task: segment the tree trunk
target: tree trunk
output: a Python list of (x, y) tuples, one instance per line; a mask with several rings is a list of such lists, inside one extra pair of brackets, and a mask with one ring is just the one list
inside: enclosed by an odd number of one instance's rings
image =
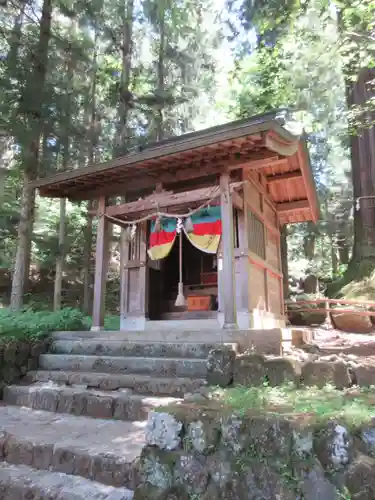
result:
[(163, 118), (163, 114), (164, 84), (164, 65), (165, 43), (165, 0), (162, 0), (162, 6), (161, 6), (159, 23), (160, 37), (158, 57), (157, 70), (157, 87), (156, 91), (158, 103), (155, 118), (155, 122), (156, 140), (159, 141), (163, 139), (164, 135)]
[(63, 272), (65, 256), (65, 236), (66, 214), (66, 199), (61, 197), (60, 202), (60, 212), (59, 235), (59, 248), (58, 255), (56, 259), (55, 281), (54, 286), (54, 310), (56, 311), (61, 309), (62, 288), (63, 276)]
[[(375, 260), (375, 126), (362, 127), (358, 132), (358, 135), (351, 135), (351, 148), (353, 191), (356, 207), (354, 219), (354, 237), (353, 260), (358, 261), (369, 258)], [(361, 69), (358, 80), (349, 88), (348, 95), (348, 102), (349, 106), (364, 106), (369, 99), (375, 97), (375, 92), (368, 83), (375, 79), (375, 69)], [(375, 119), (375, 112), (370, 117), (368, 112), (365, 117), (373, 123)]]
[(122, 68), (120, 90), (120, 97), (118, 113), (118, 121), (116, 135), (116, 139), (114, 151), (114, 155), (118, 156), (126, 153), (128, 146), (128, 122), (130, 90), (130, 79), (132, 63), (132, 52), (133, 50), (132, 37), (134, 17), (134, 0), (127, 0), (126, 4), (123, 11), (123, 25), (122, 54)]
[[(87, 204), (87, 219), (85, 231), (84, 254), (83, 299), (82, 309), (85, 314), (91, 315), (92, 309), (92, 286), (93, 278), (91, 270), (92, 258), (93, 232), (93, 222), (91, 212), (94, 206), (91, 200)], [(96, 156), (96, 149), (98, 138), (97, 122), (96, 103), (97, 73), (97, 50), (95, 50), (93, 58), (92, 69), (93, 67), (89, 115), (89, 145), (87, 155), (89, 164), (93, 164)], [(95, 47), (97, 46), (98, 32), (98, 28), (95, 31)]]
[(15, 16), (13, 28), (10, 36), (9, 43), (10, 48), (9, 52), (7, 56), (7, 72), (11, 75), (16, 68), (17, 64), (18, 52), (20, 46), (21, 40), (23, 20), (26, 2), (22, 1), (20, 4), (20, 9), (17, 15)]
[(87, 205), (87, 221), (85, 231), (84, 254), (84, 267), (83, 290), (83, 312), (88, 315), (91, 315), (92, 299), (91, 286), (92, 282), (91, 263), (92, 246), (93, 242), (92, 225), (92, 216), (90, 212), (93, 206), (92, 201), (89, 201)]
[[(64, 118), (64, 125), (61, 139), (63, 148), (62, 171), (66, 171), (69, 167), (70, 155), (70, 137), (71, 115), (73, 87), (74, 69), (74, 56), (72, 50), (67, 56), (67, 78), (68, 84), (65, 97), (65, 102), (63, 118)], [(61, 197), (60, 202), (59, 227), (59, 241), (58, 254), (56, 260), (54, 292), (54, 310), (60, 310), (62, 302), (62, 288), (66, 249), (66, 237), (65, 233), (66, 219), (66, 199)], [(75, 32), (76, 26), (76, 21), (73, 17), (72, 22), (73, 31)]]
[(34, 179), (34, 175), (26, 170), (23, 177), (23, 185), (21, 197), (20, 218), (18, 233), (18, 243), (14, 271), (12, 279), (12, 285), (10, 307), (12, 310), (17, 311), (21, 309), (23, 305), (23, 299), (25, 280), (25, 276), (29, 274), (26, 268), (30, 263), (29, 257), (31, 236), (34, 218), (35, 202), (35, 190), (29, 187), (29, 183)]
[(21, 214), (18, 232), (18, 246), (16, 255), (12, 286), (10, 306), (12, 310), (20, 310), (23, 305), (24, 286), (26, 273), (28, 274), (30, 246), (34, 221), (35, 191), (29, 187), (29, 182), (36, 178), (38, 170), (40, 141), (42, 129), (42, 106), (48, 59), (48, 48), (51, 32), (52, 0), (43, 0), (38, 46), (35, 52), (35, 61), (31, 75), (19, 104), (20, 114), (24, 114), (27, 127), (26, 138), (20, 141), (24, 168), (24, 182), (21, 203)]

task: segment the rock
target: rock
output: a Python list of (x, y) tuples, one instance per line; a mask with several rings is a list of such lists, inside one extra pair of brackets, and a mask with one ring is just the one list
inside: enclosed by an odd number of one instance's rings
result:
[(166, 491), (173, 486), (173, 473), (178, 457), (173, 457), (173, 459), (165, 454), (162, 454), (158, 449), (147, 447), (143, 449), (141, 456), (139, 470), (141, 485), (149, 485), (158, 489), (161, 493)]
[(27, 362), (27, 371), (33, 371), (38, 369), (38, 358), (29, 358)]
[(371, 428), (363, 429), (363, 430), (360, 437), (363, 445), (364, 451), (369, 455), (374, 458), (375, 458), (375, 427), (369, 427)]
[(244, 450), (246, 443), (246, 438), (243, 432), (242, 425), (242, 419), (236, 415), (230, 415), (221, 417), (221, 428), (222, 442), (225, 447), (237, 454)]
[(3, 359), (4, 359), (4, 362), (11, 365), (16, 364), (17, 354), (17, 344), (15, 343), (10, 343), (5, 347)]
[(50, 340), (48, 339), (41, 339), (41, 340), (34, 341), (36, 342), (31, 346), (30, 353), (31, 357), (33, 357), (37, 358), (42, 354), (46, 353), (48, 350), (50, 344)]
[(320, 462), (325, 469), (331, 471), (337, 471), (342, 469), (350, 463), (354, 454), (353, 440), (346, 428), (339, 424), (335, 423), (331, 423), (316, 435), (314, 441), (314, 450)]
[(235, 476), (235, 470), (233, 470), (232, 466), (228, 459), (227, 455), (220, 450), (213, 455), (208, 458), (208, 467), (211, 479), (212, 482), (221, 489)]
[(198, 459), (190, 455), (182, 454), (176, 464), (174, 471), (174, 477), (177, 483), (177, 484), (184, 485), (188, 493), (200, 495), (206, 490), (209, 478), (208, 469)]
[(207, 362), (207, 381), (209, 385), (224, 387), (228, 386), (232, 383), (233, 377), (234, 365), (236, 354), (233, 348), (224, 345), (211, 350), (208, 355)]
[(374, 326), (369, 316), (364, 316), (357, 314), (353, 312), (348, 313), (346, 312), (341, 312), (340, 313), (338, 309), (337, 312), (331, 312), (332, 323), (333, 323), (335, 328), (340, 330), (351, 333), (355, 332), (360, 333), (370, 333), (374, 331)]
[(305, 457), (309, 457), (313, 451), (313, 432), (308, 429), (302, 429), (297, 430), (293, 430), (293, 453), (300, 459)]
[(105, 397), (101, 395), (100, 396), (93, 394), (87, 394), (86, 415), (96, 418), (110, 418), (113, 416), (114, 406), (114, 400), (111, 396)]
[(359, 454), (347, 470), (345, 476), (345, 483), (348, 491), (351, 496), (349, 497), (357, 500), (371, 500), (375, 498), (375, 459), (361, 454)]
[(145, 485), (141, 489), (137, 488), (134, 494), (133, 500), (191, 500), (191, 495), (189, 495), (183, 487), (172, 487), (167, 490), (163, 491), (159, 489), (149, 485)]
[(17, 382), (20, 377), (21, 373), (22, 372), (18, 369), (16, 365), (6, 364), (3, 368), (2, 373), (2, 377), (5, 383), (10, 384)]
[(237, 498), (253, 500), (259, 500), (257, 499), (268, 500), (280, 499), (287, 500), (295, 500), (296, 494), (292, 491), (294, 487), (293, 481), (289, 481), (293, 484), (288, 484), (288, 480), (286, 478), (288, 474), (292, 475), (292, 470), (288, 471), (289, 467), (287, 463), (281, 472), (277, 466), (274, 470), (271, 464), (267, 464), (253, 463), (255, 464), (248, 469), (243, 482), (245, 487)]
[(265, 416), (252, 418), (242, 418), (234, 415), (221, 418), (221, 426), (222, 442), (225, 448), (237, 455), (246, 450), (247, 454), (257, 461), (259, 457), (273, 457), (271, 458), (282, 457), (284, 459), (290, 455), (292, 440), (292, 428), (288, 421)]
[(17, 355), (17, 360), (18, 364), (20, 367), (26, 364), (30, 354), (30, 344), (26, 342), (21, 342), (18, 344)]
[(285, 382), (292, 382), (299, 381), (301, 375), (301, 371), (302, 365), (298, 360), (292, 358), (282, 357), (277, 357), (279, 358), (267, 359), (265, 362), (265, 369), (269, 384), (272, 386), (277, 386), (282, 384)]
[(252, 386), (258, 386), (264, 383), (266, 374), (265, 361), (266, 361), (265, 357), (259, 354), (249, 354), (245, 353), (236, 357), (234, 364), (234, 374), (233, 381), (235, 385)]
[(300, 489), (304, 500), (339, 500), (340, 496), (336, 488), (326, 477), (324, 471), (317, 461), (308, 471), (303, 471), (302, 475), (302, 479), (300, 483)]
[(316, 386), (320, 388), (324, 387), (326, 385), (331, 384), (340, 389), (351, 386), (352, 383), (350, 374), (348, 368), (344, 362), (331, 362), (311, 361), (304, 364), (302, 367), (301, 375), (302, 381), (305, 385)]
[(256, 451), (256, 456), (266, 457), (272, 461), (277, 458), (287, 461), (290, 455), (292, 443), (293, 430), (289, 422), (280, 418), (268, 417), (267, 416), (254, 418), (246, 421), (247, 431), (247, 440), (251, 449)]
[(186, 439), (194, 450), (198, 453), (204, 454), (209, 453), (214, 450), (215, 446), (218, 442), (219, 438), (219, 430), (218, 426), (215, 422), (210, 419), (202, 419), (188, 424), (186, 436)]
[(375, 365), (363, 364), (365, 365), (359, 365), (353, 368), (354, 372), (355, 379), (358, 386), (362, 387), (371, 386), (375, 385)]
[(163, 450), (173, 450), (179, 447), (181, 443), (181, 439), (180, 435), (182, 428), (182, 423), (176, 420), (174, 416), (170, 414), (162, 412), (151, 412), (146, 427), (146, 442), (148, 445), (155, 446)]
[(53, 389), (40, 388), (36, 387), (30, 394), (30, 406), (35, 409), (53, 412), (56, 412), (58, 403), (59, 396), (59, 392)]

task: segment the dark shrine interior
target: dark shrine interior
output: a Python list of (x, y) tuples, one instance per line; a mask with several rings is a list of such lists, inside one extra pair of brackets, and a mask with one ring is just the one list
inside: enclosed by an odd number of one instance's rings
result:
[[(155, 262), (150, 266), (149, 285), (150, 296), (149, 305), (149, 315), (151, 320), (166, 319), (177, 319), (205, 317), (217, 309), (217, 256), (198, 250), (188, 239), (182, 232), (182, 265), (185, 302), (185, 306), (178, 307), (174, 304), (178, 293), (179, 271), (179, 234), (168, 256), (164, 259)], [(203, 310), (189, 310), (191, 301), (188, 297), (203, 297), (210, 297), (210, 304)]]

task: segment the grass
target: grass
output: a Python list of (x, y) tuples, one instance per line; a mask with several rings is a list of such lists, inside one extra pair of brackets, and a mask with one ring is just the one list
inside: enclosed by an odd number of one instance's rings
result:
[(359, 427), (364, 424), (368, 424), (375, 415), (374, 405), (375, 401), (375, 388), (352, 388), (345, 390), (338, 390), (330, 385), (320, 389), (315, 387), (297, 388), (291, 383), (276, 387), (270, 387), (266, 385), (262, 387), (239, 387), (217, 390), (217, 397), (226, 405), (231, 407), (238, 413), (243, 414), (254, 411), (263, 413), (296, 417), (303, 415), (316, 423), (322, 423), (332, 420), (339, 420), (350, 427)]

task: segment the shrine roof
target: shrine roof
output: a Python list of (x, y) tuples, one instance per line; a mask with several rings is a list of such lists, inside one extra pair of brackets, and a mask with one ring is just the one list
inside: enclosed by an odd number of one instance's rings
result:
[(216, 175), (224, 168), (234, 169), (249, 168), (262, 172), (269, 181), (268, 190), (273, 200), (280, 208), (281, 222), (299, 222), (309, 220), (317, 221), (318, 215), (318, 203), (305, 140), (301, 133), (292, 132), (289, 128), (284, 115), (276, 111), (156, 142), (143, 147), (135, 148), (124, 156), (105, 162), (78, 169), (61, 172), (49, 177), (36, 179), (30, 186), (38, 189), (41, 196), (83, 200), (96, 199), (100, 196), (120, 196), (152, 187), (161, 182), (168, 188), (206, 177)]

